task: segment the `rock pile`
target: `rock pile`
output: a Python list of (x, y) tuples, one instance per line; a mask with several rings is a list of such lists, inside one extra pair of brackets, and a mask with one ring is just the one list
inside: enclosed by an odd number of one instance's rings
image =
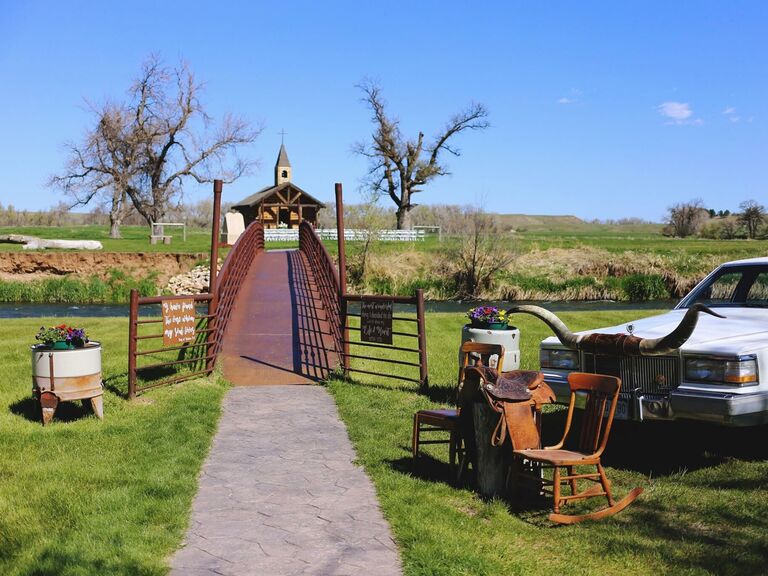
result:
[[(186, 273), (174, 276), (169, 280), (164, 291), (174, 295), (197, 294), (207, 292), (209, 287), (209, 267), (205, 265), (198, 265)], [(220, 263), (218, 269), (222, 269)]]

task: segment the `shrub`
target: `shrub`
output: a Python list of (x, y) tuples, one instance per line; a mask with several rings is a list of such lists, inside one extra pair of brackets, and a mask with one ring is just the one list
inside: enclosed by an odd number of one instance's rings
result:
[(669, 298), (670, 296), (662, 276), (654, 274), (649, 275), (643, 274), (634, 274), (624, 277), (621, 281), (621, 286), (624, 293), (629, 301), (636, 301), (653, 300)]

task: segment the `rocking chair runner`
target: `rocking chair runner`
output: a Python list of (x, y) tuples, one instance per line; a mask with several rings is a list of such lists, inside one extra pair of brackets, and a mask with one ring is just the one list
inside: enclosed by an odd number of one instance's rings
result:
[[(449, 460), (451, 467), (455, 467), (457, 454), (459, 458), (459, 480), (466, 465), (465, 451), (462, 444), (460, 417), (460, 411), (461, 401), (458, 408), (427, 410), (419, 410), (414, 414), (413, 427), (412, 447), (413, 457), (418, 458), (420, 446), (424, 444), (434, 444), (449, 443)], [(460, 397), (465, 375), (465, 369), (470, 363), (471, 356), (475, 358), (475, 365), (483, 365), (483, 357), (487, 363), (489, 358), (494, 355), (498, 356), (497, 370), (501, 371), (505, 352), (502, 345), (476, 343), (471, 341), (463, 343), (460, 352), (460, 360), (457, 393)], [(421, 440), (421, 433), (440, 432), (449, 432), (449, 439), (437, 439)]]
[[(606, 445), (612, 424), (621, 383), (618, 378), (605, 375), (581, 373), (571, 373), (568, 377), (571, 392), (564, 434), (560, 442), (556, 445), (540, 449), (515, 450), (513, 454), (516, 460), (537, 464), (554, 470), (551, 482), (535, 476), (536, 481), (550, 487), (553, 497), (553, 513), (548, 517), (552, 522), (570, 524), (589, 519), (598, 519), (617, 513), (636, 499), (642, 492), (642, 488), (635, 488), (619, 502), (614, 501), (610, 486), (600, 459)], [(573, 500), (590, 498), (605, 495), (609, 506), (595, 512), (578, 515), (560, 514), (561, 507)], [(586, 394), (586, 400), (580, 432), (573, 445), (570, 436), (577, 393)], [(579, 466), (596, 466), (596, 473), (576, 473), (575, 468)], [(578, 481), (590, 481), (597, 484), (578, 492)], [(562, 484), (569, 484), (570, 495), (562, 494)], [(566, 468), (567, 474), (563, 475), (560, 468)], [(569, 450), (566, 445), (574, 447)]]

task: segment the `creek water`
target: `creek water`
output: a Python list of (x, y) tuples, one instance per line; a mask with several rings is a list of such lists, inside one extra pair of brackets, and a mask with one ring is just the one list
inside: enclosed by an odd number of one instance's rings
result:
[[(44, 304), (0, 303), (0, 318), (22, 318), (45, 317), (61, 318), (76, 317), (128, 317), (130, 307), (126, 304), (109, 305), (97, 304)], [(659, 300), (643, 302), (619, 302), (603, 300), (599, 301), (550, 302), (549, 301), (515, 302), (515, 304), (525, 303), (539, 305), (553, 311), (593, 311), (670, 309), (678, 302), (674, 300)], [(491, 305), (506, 309), (514, 303), (506, 302), (426, 301), (425, 306), (427, 312), (466, 312), (469, 308), (479, 305)], [(140, 316), (158, 316), (161, 310), (159, 306), (140, 306)]]

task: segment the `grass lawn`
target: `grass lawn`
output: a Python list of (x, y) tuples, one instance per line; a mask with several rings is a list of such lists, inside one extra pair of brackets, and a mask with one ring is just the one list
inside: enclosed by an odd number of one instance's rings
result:
[[(151, 245), (149, 241), (149, 226), (121, 226), (121, 239), (109, 239), (109, 226), (84, 225), (79, 226), (50, 227), (40, 226), (10, 227), (0, 227), (0, 235), (11, 234), (20, 234), (49, 239), (98, 240), (103, 244), (103, 252), (127, 252), (210, 253), (211, 237), (211, 229), (195, 228), (187, 228), (186, 235), (186, 241), (182, 241), (182, 230), (178, 227), (171, 227), (166, 230), (167, 235), (172, 235), (172, 244), (168, 245), (160, 244)], [(23, 251), (23, 245), (0, 243), (0, 252)]]
[[(431, 390), (427, 396), (419, 395), (412, 386), (371, 379), (347, 383), (335, 380), (328, 383), (362, 464), (375, 482), (384, 513), (390, 522), (408, 575), (619, 574), (764, 574), (768, 555), (768, 445), (763, 441), (766, 429), (723, 429), (691, 424), (641, 425), (617, 423), (604, 459), (618, 498), (637, 485), (647, 491), (629, 508), (606, 521), (556, 528), (547, 521), (548, 502), (514, 506), (501, 501), (484, 502), (469, 487), (452, 485), (444, 447), (426, 447), (427, 456), (416, 465), (410, 455), (411, 416), (416, 409), (446, 404), (452, 395), (462, 315), (435, 313), (427, 317)], [(6, 344), (0, 357), (4, 378), (0, 396), (5, 407), (0, 418), (0, 575), (164, 574), (168, 557), (181, 542), (196, 488), (197, 472), (209, 448), (226, 385), (219, 379), (205, 379), (153, 391), (130, 403), (125, 400), (127, 319), (55, 319), (84, 325), (104, 345), (105, 419), (101, 422), (74, 403), (61, 405), (52, 426), (42, 428), (30, 392), (29, 346), (39, 325), (54, 323), (53, 319), (3, 320)], [(562, 317), (574, 330), (637, 319), (640, 312), (563, 312)], [(537, 343), (549, 330), (532, 317), (514, 318), (522, 333), (523, 368), (537, 367)], [(562, 409), (551, 409), (544, 417), (545, 442), (558, 435), (562, 425)]]
[[(197, 485), (197, 475), (214, 433), (226, 384), (219, 378), (204, 379), (153, 391), (131, 403), (124, 399), (127, 388), (127, 319), (38, 319), (3, 320), (4, 344), (0, 358), (3, 380), (0, 390), (0, 447), (0, 575), (165, 574), (167, 558), (181, 542)], [(106, 382), (104, 421), (84, 412), (79, 403), (61, 403), (51, 426), (41, 427), (36, 404), (31, 397), (31, 372), (29, 347), (39, 326), (63, 322), (85, 326), (93, 339), (103, 342), (103, 375)]]
[[(431, 389), (428, 397), (419, 395), (408, 385), (361, 379), (356, 382), (331, 381), (329, 385), (362, 463), (375, 482), (384, 513), (391, 523), (408, 575), (619, 574), (758, 574), (768, 570), (768, 446), (764, 441), (767, 429), (724, 429), (689, 423), (645, 424), (617, 423), (603, 459), (618, 499), (638, 485), (646, 491), (631, 507), (605, 521), (556, 528), (547, 521), (550, 501), (513, 506), (501, 501), (484, 502), (470, 488), (453, 486), (447, 464), (447, 448), (426, 446), (427, 456), (416, 465), (410, 455), (412, 415), (416, 409), (446, 405), (453, 391), (462, 316), (457, 314), (430, 314), (427, 319)], [(536, 319), (521, 316), (514, 318), (522, 333), (522, 368), (538, 368), (537, 349), (539, 340), (550, 332)], [(562, 313), (563, 320), (575, 330), (628, 321), (652, 312), (623, 311), (619, 312)], [(544, 414), (545, 443), (560, 436), (564, 412), (557, 408)], [(596, 498), (590, 505), (602, 506)]]

